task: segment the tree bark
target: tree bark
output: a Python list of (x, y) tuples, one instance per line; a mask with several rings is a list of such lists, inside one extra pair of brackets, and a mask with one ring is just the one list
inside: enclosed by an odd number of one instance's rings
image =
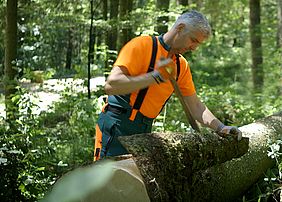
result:
[(251, 45), (252, 63), (252, 75), (254, 90), (258, 92), (261, 92), (263, 87), (264, 79), (263, 65), (262, 46), (261, 36), (260, 17), (260, 0), (251, 0), (249, 1), (250, 13), (250, 28), (249, 26), (250, 32)]
[(5, 62), (4, 77), (5, 99), (6, 114), (6, 118), (10, 123), (14, 120), (16, 119), (17, 111), (17, 107), (15, 103), (11, 100), (13, 96), (16, 92), (16, 89), (17, 83), (15, 79), (17, 74), (16, 66), (17, 50), (17, 0), (7, 0), (6, 24), (5, 41)]
[[(248, 151), (248, 139), (246, 138), (239, 142), (234, 138), (222, 138), (215, 134), (208, 134), (202, 135), (197, 133), (187, 134), (176, 133), (166, 134), (144, 134), (120, 137), (122, 143), (132, 155), (144, 179), (151, 200), (156, 201), (178, 201), (190, 199), (191, 194), (192, 174), (200, 170), (206, 169), (211, 166), (225, 162), (234, 158), (240, 157)], [(155, 183), (151, 183), (153, 179)]]

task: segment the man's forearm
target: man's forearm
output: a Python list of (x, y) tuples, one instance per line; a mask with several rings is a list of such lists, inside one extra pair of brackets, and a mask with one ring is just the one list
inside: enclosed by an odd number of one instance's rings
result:
[(222, 126), (222, 122), (218, 120), (208, 108), (201, 102), (197, 96), (198, 95), (191, 95), (193, 96), (189, 96), (185, 97), (186, 103), (189, 107), (191, 111), (191, 113), (194, 119), (198, 121), (205, 126), (210, 128), (216, 131), (221, 124)]
[(121, 95), (128, 94), (133, 92), (147, 87), (151, 85), (157, 83), (152, 75), (152, 73), (148, 73), (136, 76), (129, 76), (129, 74), (125, 68), (121, 67), (114, 67), (114, 68), (108, 78), (105, 85), (105, 92), (109, 95)]
[(217, 119), (210, 111), (206, 106), (205, 108), (201, 114), (199, 114), (199, 119), (200, 119), (199, 121), (206, 126), (216, 131), (218, 128), (222, 123), (222, 122)]

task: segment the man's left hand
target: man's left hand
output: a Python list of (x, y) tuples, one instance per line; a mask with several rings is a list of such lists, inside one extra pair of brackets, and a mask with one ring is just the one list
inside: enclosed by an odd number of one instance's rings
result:
[(236, 137), (237, 137), (237, 139), (239, 142), (242, 138), (242, 133), (237, 127), (233, 126), (223, 126), (221, 130), (217, 131), (217, 132), (220, 136), (227, 137), (227, 135), (232, 135)]

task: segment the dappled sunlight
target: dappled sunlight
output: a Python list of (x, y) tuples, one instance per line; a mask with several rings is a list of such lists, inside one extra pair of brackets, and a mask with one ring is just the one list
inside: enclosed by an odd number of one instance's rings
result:
[[(65, 91), (81, 92), (86, 93), (87, 91), (87, 87), (84, 83), (88, 80), (79, 79), (67, 78), (65, 79), (50, 79), (45, 81), (41, 84), (26, 82), (21, 83), (21, 87), (26, 88), (29, 92), (27, 93), (30, 97), (31, 102), (36, 106), (31, 109), (34, 114), (40, 114), (40, 112), (48, 110), (53, 103), (60, 101), (61, 96), (60, 94)], [(90, 86), (91, 92), (95, 91), (99, 86), (104, 86), (105, 82), (105, 77), (95, 77), (90, 80)], [(1, 95), (0, 104), (0, 116), (5, 117), (5, 110), (4, 97), (5, 96)]]

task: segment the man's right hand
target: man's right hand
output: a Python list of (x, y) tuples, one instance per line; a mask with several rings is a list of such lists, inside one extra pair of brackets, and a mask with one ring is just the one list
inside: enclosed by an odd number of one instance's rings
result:
[(225, 137), (228, 135), (233, 135), (233, 137), (235, 137), (239, 142), (242, 138), (242, 133), (237, 127), (233, 126), (225, 126), (224, 124), (220, 124), (220, 125), (216, 132), (220, 135), (220, 136)]
[(176, 76), (176, 66), (172, 59), (170, 58), (165, 59), (164, 57), (157, 62), (157, 66), (155, 71), (152, 74), (155, 79), (157, 82), (158, 83), (164, 82), (170, 78), (175, 78)]

